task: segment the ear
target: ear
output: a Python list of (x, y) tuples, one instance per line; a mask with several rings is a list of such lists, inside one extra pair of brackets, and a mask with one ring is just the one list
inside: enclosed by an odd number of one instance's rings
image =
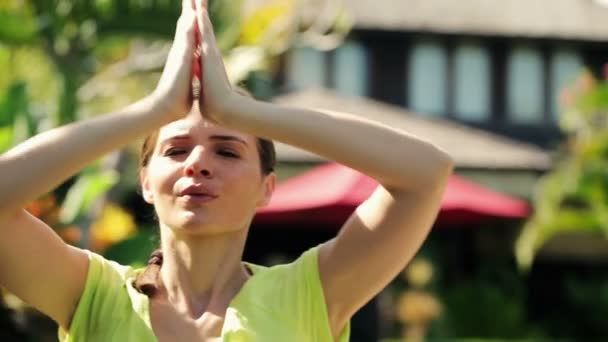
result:
[(275, 188), (276, 180), (276, 175), (273, 171), (271, 173), (265, 176), (263, 181), (264, 191), (263, 195), (258, 203), (258, 207), (263, 207), (267, 205), (270, 201)]
[(139, 174), (140, 183), (142, 188), (142, 196), (145, 201), (150, 204), (154, 204), (152, 192), (151, 192), (149, 184), (149, 178), (147, 174), (147, 168), (144, 167), (140, 169)]

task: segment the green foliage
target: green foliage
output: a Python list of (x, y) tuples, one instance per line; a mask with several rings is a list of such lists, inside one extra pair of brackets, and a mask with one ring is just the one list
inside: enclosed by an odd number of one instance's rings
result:
[(242, 19), (243, 15), (242, 11), (243, 5), (243, 0), (233, 0), (229, 1), (215, 0), (209, 0), (209, 11), (211, 19), (213, 23), (217, 38), (218, 45), (222, 52), (226, 52), (237, 46), (243, 29), (243, 23)]
[(602, 265), (586, 269), (582, 272), (580, 265), (577, 269), (562, 269), (559, 276), (559, 282), (543, 285), (552, 287), (545, 291), (554, 295), (547, 295), (539, 288), (531, 294), (530, 301), (542, 303), (540, 307), (536, 307), (535, 322), (550, 336), (549, 340), (586, 341), (604, 341), (608, 335), (608, 327), (605, 323), (605, 318), (608, 313), (608, 278), (603, 273)]
[(37, 31), (37, 26), (28, 6), (14, 8), (0, 7), (0, 22), (2, 23), (0, 26), (0, 41), (12, 44), (27, 44), (31, 43), (35, 40)]
[(0, 128), (0, 152), (3, 152), (7, 150), (12, 146), (13, 136), (13, 128), (10, 126), (3, 126), (1, 127)]
[(583, 231), (599, 235), (608, 236), (608, 83), (604, 80), (597, 80), (588, 72), (584, 72), (575, 84), (564, 92), (563, 97), (566, 108), (560, 119), (560, 126), (567, 136), (557, 164), (554, 170), (541, 179), (534, 197), (535, 213), (526, 224), (516, 244), (516, 255), (520, 266), (527, 268), (531, 265), (534, 255), (543, 244), (557, 234), (569, 231)]
[(444, 307), (444, 313), (438, 327), (440, 336), (455, 339), (474, 338), (482, 341), (498, 339), (521, 340), (541, 341), (544, 333), (530, 321), (528, 316), (527, 295), (526, 285), (511, 259), (485, 257), (480, 263), (474, 277), (451, 282), (444, 284), (439, 292), (441, 301)]
[(447, 322), (452, 336), (462, 337), (519, 338), (526, 337), (528, 327), (526, 318), (525, 305), (523, 298), (511, 294), (495, 285), (479, 282), (467, 282), (447, 289), (442, 299), (445, 306)]
[(60, 216), (60, 221), (65, 224), (76, 222), (81, 220), (93, 210), (92, 206), (98, 198), (107, 192), (111, 187), (117, 183), (119, 177), (116, 171), (112, 170), (104, 170), (97, 165), (93, 165), (82, 172), (80, 176), (70, 188), (62, 205)]
[(594, 279), (582, 279), (579, 277), (572, 277), (566, 281), (566, 296), (565, 301), (568, 305), (569, 317), (576, 317), (577, 325), (567, 324), (570, 322), (565, 322), (559, 327), (562, 329), (570, 329), (575, 331), (565, 331), (571, 336), (579, 336), (591, 339), (595, 339), (608, 336), (608, 327), (605, 323), (605, 318), (608, 314), (608, 279), (598, 277)]
[(105, 257), (124, 265), (130, 265), (134, 267), (142, 267), (146, 265), (150, 255), (154, 249), (158, 248), (159, 244), (154, 234), (146, 230), (139, 230), (135, 236), (120, 242), (110, 247), (104, 254)]
[(4, 152), (12, 146), (17, 144), (25, 140), (38, 132), (38, 120), (33, 115), (30, 109), (30, 100), (27, 95), (25, 82), (16, 82), (9, 87), (4, 96), (0, 98), (0, 152)]

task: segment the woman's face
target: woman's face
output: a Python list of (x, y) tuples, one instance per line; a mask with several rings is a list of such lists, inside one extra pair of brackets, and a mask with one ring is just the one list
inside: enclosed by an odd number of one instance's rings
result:
[(275, 178), (274, 174), (262, 175), (256, 138), (249, 135), (215, 125), (203, 119), (197, 111), (193, 111), (186, 118), (168, 124), (160, 129), (154, 150), (147, 167), (143, 168), (140, 175), (144, 199), (154, 206), (160, 222), (178, 233), (193, 234), (217, 234), (242, 230), (248, 227), (256, 209), (267, 204), (274, 188)]

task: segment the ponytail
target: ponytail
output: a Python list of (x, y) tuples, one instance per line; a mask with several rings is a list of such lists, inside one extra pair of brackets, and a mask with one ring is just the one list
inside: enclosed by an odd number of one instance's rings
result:
[(157, 248), (151, 255), (148, 261), (148, 264), (146, 268), (142, 273), (138, 275), (134, 282), (134, 288), (140, 292), (144, 294), (150, 298), (152, 298), (157, 294), (158, 290), (158, 279), (163, 261), (163, 255), (161, 250)]

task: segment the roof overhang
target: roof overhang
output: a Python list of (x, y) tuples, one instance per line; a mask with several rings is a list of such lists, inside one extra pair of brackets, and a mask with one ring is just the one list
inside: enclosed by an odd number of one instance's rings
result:
[(546, 38), (573, 40), (602, 41), (608, 40), (608, 8), (605, 0), (510, 0), (506, 1), (490, 0), (468, 0), (464, 1), (440, 0), (342, 0), (343, 5), (355, 17), (355, 27), (359, 29), (398, 31), (418, 31), (457, 34), (486, 35), (515, 37)]
[[(502, 170), (545, 171), (551, 167), (552, 161), (548, 152), (536, 146), (520, 142), (501, 136), (443, 119), (430, 118), (415, 114), (399, 107), (364, 98), (354, 98), (341, 96), (332, 91), (324, 89), (317, 89), (292, 93), (274, 98), (272, 102), (300, 107), (314, 108), (331, 111), (346, 112), (379, 122), (422, 138), (436, 144), (453, 157), (457, 168)], [(277, 156), (279, 161), (286, 162), (320, 162), (326, 159), (298, 148), (277, 142)]]

